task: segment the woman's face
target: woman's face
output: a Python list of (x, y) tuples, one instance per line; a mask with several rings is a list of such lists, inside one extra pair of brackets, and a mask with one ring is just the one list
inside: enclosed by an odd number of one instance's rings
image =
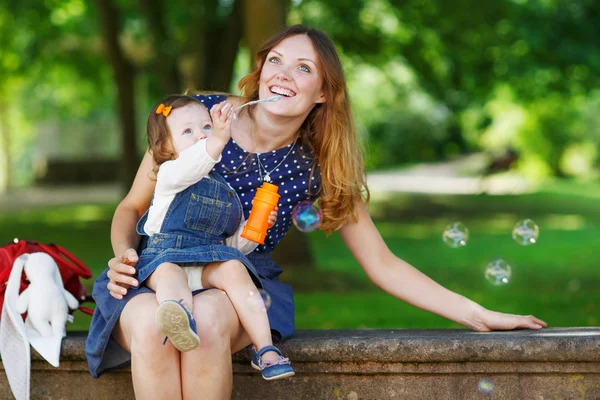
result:
[(276, 102), (270, 102), (264, 103), (266, 110), (274, 114), (285, 116), (296, 116), (308, 114), (316, 104), (325, 102), (322, 89), (322, 79), (318, 56), (309, 37), (305, 35), (296, 35), (283, 40), (270, 51), (267, 56), (261, 72), (259, 86), (259, 99), (280, 95), (281, 99)]

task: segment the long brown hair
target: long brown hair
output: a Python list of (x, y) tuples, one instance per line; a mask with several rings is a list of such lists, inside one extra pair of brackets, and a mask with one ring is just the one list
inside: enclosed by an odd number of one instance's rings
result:
[(187, 105), (191, 103), (202, 104), (197, 100), (191, 96), (181, 95), (170, 95), (152, 108), (147, 117), (147, 132), (148, 148), (153, 157), (154, 162), (153, 171), (155, 177), (160, 165), (166, 161), (176, 159), (176, 154), (172, 139), (172, 134), (167, 123), (167, 118), (161, 113), (157, 114), (156, 111), (161, 104), (166, 107), (171, 106), (173, 110)]
[(321, 191), (319, 195), (319, 203), (325, 217), (324, 221), (320, 228), (330, 233), (340, 228), (348, 221), (357, 222), (356, 201), (363, 199), (368, 203), (369, 195), (364, 168), (364, 161), (358, 143), (342, 66), (334, 44), (327, 35), (316, 29), (300, 25), (294, 25), (283, 30), (265, 42), (256, 54), (254, 71), (240, 80), (239, 87), (243, 96), (250, 100), (258, 99), (260, 75), (269, 52), (284, 39), (298, 35), (305, 35), (311, 40), (319, 60), (320, 71), (323, 78), (322, 90), (326, 101), (321, 104), (317, 104), (309, 114), (300, 129), (300, 141), (308, 145), (314, 153), (321, 170)]

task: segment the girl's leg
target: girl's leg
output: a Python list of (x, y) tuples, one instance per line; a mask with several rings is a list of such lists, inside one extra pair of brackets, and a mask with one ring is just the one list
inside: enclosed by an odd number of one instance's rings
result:
[(131, 353), (131, 368), (135, 397), (139, 399), (182, 399), (180, 360), (180, 353), (169, 343), (164, 346), (160, 344), (164, 336), (155, 326), (154, 317), (158, 304), (154, 295), (150, 293), (144, 293), (136, 296), (127, 303), (113, 332), (113, 336), (121, 346)]
[(156, 298), (159, 304), (166, 300), (173, 300), (177, 301), (182, 300), (191, 313), (193, 310), (192, 294), (188, 286), (188, 277), (185, 271), (179, 266), (173, 263), (162, 263), (150, 276), (146, 282), (147, 286), (156, 292)]
[(232, 391), (232, 371), (231, 354), (247, 346), (250, 342), (241, 325), (237, 315), (228, 296), (222, 290), (209, 290), (194, 296), (194, 317), (197, 322), (198, 333), (201, 338), (201, 345), (193, 351), (181, 354), (181, 363), (183, 395), (183, 399), (196, 399), (201, 392), (203, 399), (230, 399)]
[[(246, 268), (241, 262), (233, 260), (216, 263), (212, 263), (206, 266), (202, 273), (202, 283), (203, 287), (213, 287), (224, 290), (230, 299), (245, 330), (252, 341), (253, 345), (258, 349), (272, 344), (271, 332), (267, 314), (262, 298), (250, 276)], [(275, 352), (268, 352), (262, 358), (267, 361), (275, 361), (280, 358)]]

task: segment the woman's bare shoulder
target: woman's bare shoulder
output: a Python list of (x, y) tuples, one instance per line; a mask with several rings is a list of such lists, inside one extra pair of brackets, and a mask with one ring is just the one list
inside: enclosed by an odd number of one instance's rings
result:
[(231, 103), (235, 107), (239, 106), (239, 105), (243, 104), (243, 98), (239, 96), (235, 95), (231, 95), (227, 97), (227, 101)]

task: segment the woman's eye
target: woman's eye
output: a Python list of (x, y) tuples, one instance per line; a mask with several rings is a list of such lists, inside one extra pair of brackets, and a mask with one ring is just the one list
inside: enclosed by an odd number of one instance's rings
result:
[(193, 130), (190, 128), (186, 128), (188, 129), (185, 129), (183, 133), (185, 134), (183, 135), (193, 134)]
[(207, 131), (212, 129), (211, 125), (207, 124), (203, 127), (204, 132), (205, 131)]
[(269, 62), (279, 64), (280, 62), (279, 58), (277, 57), (271, 57), (269, 60)]
[(304, 65), (300, 65), (299, 68), (301, 70), (304, 72), (311, 72), (310, 68), (308, 66)]

